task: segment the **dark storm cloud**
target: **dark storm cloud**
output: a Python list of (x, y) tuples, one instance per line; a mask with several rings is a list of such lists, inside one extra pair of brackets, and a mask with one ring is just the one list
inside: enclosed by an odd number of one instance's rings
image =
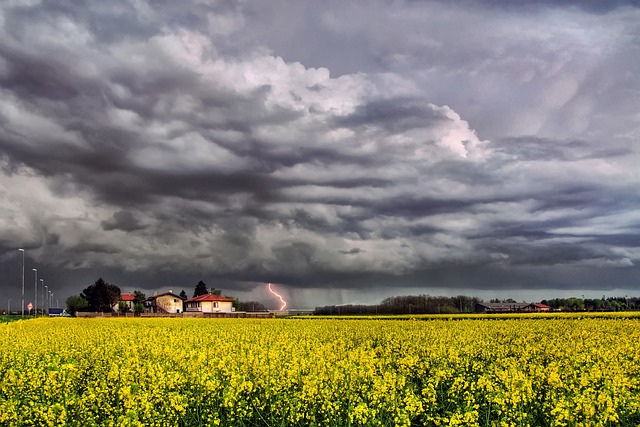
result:
[(346, 117), (342, 117), (337, 120), (337, 126), (353, 127), (369, 126), (381, 127), (390, 133), (394, 133), (405, 132), (417, 128), (423, 128), (444, 121), (450, 120), (441, 109), (439, 109), (432, 105), (426, 104), (423, 99), (405, 97), (379, 100), (374, 100), (363, 105), (358, 106), (354, 112)]
[[(112, 274), (116, 282), (151, 290), (161, 286), (184, 287), (202, 277), (249, 294), (262, 281), (289, 284), (311, 296), (314, 288), (381, 290), (386, 295), (415, 288), (520, 289), (544, 286), (598, 288), (605, 270), (623, 286), (634, 287), (633, 274), (640, 259), (638, 237), (637, 60), (638, 13), (635, 2), (477, 2), (453, 5), (447, 2), (372, 2), (367, 8), (341, 2), (266, 5), (236, 3), (111, 2), (103, 4), (55, 2), (0, 6), (0, 221), (1, 262), (15, 264), (16, 247), (27, 247), (27, 262), (43, 264), (65, 277)], [(569, 276), (577, 268), (595, 273), (580, 273), (581, 283), (572, 285)]]
[(146, 227), (141, 224), (137, 217), (132, 213), (128, 211), (119, 211), (114, 213), (112, 218), (108, 220), (102, 221), (102, 228), (106, 231), (116, 230), (120, 230), (129, 232), (143, 229)]

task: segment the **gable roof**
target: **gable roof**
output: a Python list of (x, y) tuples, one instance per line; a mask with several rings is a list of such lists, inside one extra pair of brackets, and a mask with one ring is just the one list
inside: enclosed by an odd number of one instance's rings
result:
[(210, 302), (218, 301), (219, 302), (233, 302), (233, 300), (229, 298), (216, 295), (212, 294), (206, 294), (200, 296), (185, 300), (187, 301), (185, 302), (201, 302), (205, 301)]
[(550, 309), (551, 307), (547, 305), (540, 303), (535, 303), (531, 304), (531, 305), (538, 308), (548, 308)]
[(173, 297), (178, 298), (184, 301), (186, 299), (178, 295), (177, 295), (171, 292), (167, 292), (151, 296), (146, 299), (145, 301), (150, 301), (154, 300), (159, 297), (164, 296), (169, 296)]
[(134, 301), (135, 297), (135, 294), (133, 293), (121, 293), (120, 298), (121, 301)]

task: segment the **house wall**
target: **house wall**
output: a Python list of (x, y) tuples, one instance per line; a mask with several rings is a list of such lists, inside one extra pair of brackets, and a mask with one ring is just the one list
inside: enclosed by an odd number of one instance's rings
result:
[[(232, 302), (217, 301), (217, 302), (206, 301), (201, 302), (202, 306), (202, 312), (205, 313), (228, 312), (232, 312)], [(218, 303), (216, 308), (215, 303)]]
[(170, 295), (164, 295), (156, 297), (156, 306), (164, 310), (169, 313), (183, 313), (183, 300), (179, 298), (174, 297)]

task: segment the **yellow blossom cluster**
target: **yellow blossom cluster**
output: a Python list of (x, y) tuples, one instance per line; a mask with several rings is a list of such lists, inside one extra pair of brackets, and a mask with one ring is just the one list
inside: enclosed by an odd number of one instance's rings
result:
[(640, 319), (621, 316), (592, 318), (535, 317), (495, 320), (489, 318), (446, 320), (230, 319), (36, 319), (0, 325), (0, 426), (381, 426), (637, 426), (640, 422)]

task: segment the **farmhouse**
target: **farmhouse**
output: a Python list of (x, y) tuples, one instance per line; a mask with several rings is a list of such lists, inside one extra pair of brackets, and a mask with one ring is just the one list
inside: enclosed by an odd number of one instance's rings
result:
[(232, 306), (233, 301), (232, 299), (212, 294), (206, 294), (186, 300), (184, 305), (186, 312), (219, 313), (229, 313), (233, 311)]
[(153, 313), (166, 314), (179, 313), (183, 312), (184, 299), (182, 297), (171, 292), (164, 293), (152, 296), (144, 300), (143, 304), (145, 308), (145, 313)]
[(525, 309), (525, 311), (538, 312), (546, 312), (551, 311), (551, 307), (547, 305), (539, 303), (530, 303)]
[(124, 302), (127, 308), (127, 311), (132, 311), (134, 310), (134, 306), (135, 294), (133, 293), (121, 293), (120, 297), (120, 301), (114, 306), (114, 310), (116, 311), (120, 308), (119, 307), (120, 302)]
[(514, 303), (508, 302), (502, 303), (494, 303), (478, 302), (475, 307), (475, 313), (503, 313), (518, 312), (525, 311), (525, 307), (529, 306), (529, 303)]

